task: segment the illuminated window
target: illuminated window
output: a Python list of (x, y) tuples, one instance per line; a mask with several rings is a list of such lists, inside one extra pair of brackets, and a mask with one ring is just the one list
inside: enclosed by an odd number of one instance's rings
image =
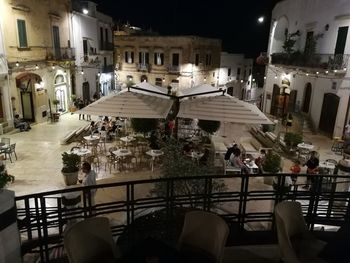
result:
[(228, 68), (228, 76), (231, 76), (231, 68)]
[(26, 28), (26, 24), (25, 20), (19, 19), (17, 19), (18, 36), (19, 42), (19, 46), (20, 48), (24, 48), (28, 47), (27, 38)]
[(129, 64), (135, 63), (134, 62), (134, 52), (130, 51), (125, 51), (125, 62)]
[(148, 65), (149, 63), (149, 53), (147, 52), (141, 51), (143, 52), (139, 52), (139, 64), (142, 65)]
[(158, 66), (164, 65), (164, 53), (159, 52), (155, 52), (154, 55), (154, 64), (156, 65), (160, 65)]

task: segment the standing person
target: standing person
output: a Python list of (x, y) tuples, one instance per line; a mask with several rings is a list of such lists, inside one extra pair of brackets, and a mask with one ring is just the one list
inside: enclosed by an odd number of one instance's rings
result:
[(299, 160), (295, 160), (293, 165), (291, 166), (290, 170), (292, 174), (291, 177), (291, 181), (292, 179), (293, 184), (295, 184), (297, 180), (297, 174), (299, 174), (301, 170), (300, 163), (300, 161)]
[[(89, 99), (86, 99), (84, 105), (85, 107), (89, 105), (90, 103)], [(87, 113), (87, 119), (85, 120), (90, 121), (91, 121), (91, 115), (88, 115)]]
[[(82, 99), (80, 98), (77, 99), (78, 101), (77, 105), (78, 103), (78, 108), (79, 110), (84, 108), (84, 103)], [(79, 114), (79, 120), (81, 120), (81, 116), (83, 121), (85, 119), (85, 115), (83, 114)]]
[[(85, 175), (82, 181), (81, 182), (83, 186), (89, 186), (96, 185), (96, 179), (97, 175), (96, 175), (95, 171), (91, 170), (91, 166), (90, 163), (86, 162), (85, 161), (82, 165), (82, 171)], [(91, 189), (91, 205), (94, 205), (95, 203), (95, 196), (97, 189)]]
[(308, 189), (313, 186), (311, 185), (315, 182), (314, 181), (313, 175), (318, 173), (319, 160), (316, 156), (316, 152), (314, 151), (312, 151), (309, 159), (306, 163), (307, 169), (306, 173), (307, 175), (307, 180), (306, 185), (302, 188), (307, 189)]

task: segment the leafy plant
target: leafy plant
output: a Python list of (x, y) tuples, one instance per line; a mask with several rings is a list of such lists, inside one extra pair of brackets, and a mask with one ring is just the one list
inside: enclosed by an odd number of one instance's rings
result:
[(55, 100), (52, 100), (52, 102), (55, 106), (56, 110), (57, 113), (58, 111), (58, 106), (60, 103), (61, 102), (57, 99), (53, 99)]
[(198, 127), (199, 127), (204, 131), (210, 134), (212, 134), (217, 131), (220, 127), (220, 123), (219, 121), (203, 120), (199, 120), (198, 123)]
[(80, 157), (79, 155), (73, 153), (69, 153), (66, 152), (62, 153), (62, 157), (63, 167), (61, 171), (65, 173), (73, 173), (79, 171)]
[(291, 147), (295, 147), (304, 140), (301, 134), (297, 133), (287, 132), (284, 137), (284, 140), (287, 146)]
[(293, 53), (294, 51), (294, 46), (297, 40), (297, 36), (298, 38), (301, 34), (299, 30), (293, 33), (288, 33), (288, 31), (286, 28), (285, 33), (285, 40), (282, 47), (287, 54), (289, 55)]
[(1, 163), (0, 166), (0, 189), (2, 189), (9, 183), (15, 182), (14, 181), (15, 177), (11, 175), (9, 175), (7, 171), (4, 163)]
[(275, 174), (279, 172), (281, 167), (281, 156), (278, 154), (272, 151), (269, 151), (266, 156), (264, 161), (262, 165), (264, 171), (270, 173)]
[(131, 126), (135, 132), (137, 132), (144, 133), (144, 134), (157, 129), (158, 125), (158, 120), (156, 119), (150, 119), (132, 118), (131, 121)]
[[(162, 170), (161, 173), (163, 178), (169, 178), (188, 177), (214, 174), (213, 158), (210, 157), (207, 166), (201, 166), (183, 153), (184, 143), (177, 141), (176, 139), (170, 138), (163, 149), (164, 154)], [(195, 180), (182, 180), (174, 181), (173, 194), (177, 196), (182, 195), (188, 198), (191, 207), (199, 207), (203, 203), (199, 200), (204, 193), (205, 195), (205, 180)], [(167, 183), (161, 182), (155, 185), (154, 189), (151, 190), (151, 194), (162, 197), (166, 196), (167, 192)], [(212, 192), (223, 192), (226, 188), (223, 180), (213, 180), (212, 185)]]

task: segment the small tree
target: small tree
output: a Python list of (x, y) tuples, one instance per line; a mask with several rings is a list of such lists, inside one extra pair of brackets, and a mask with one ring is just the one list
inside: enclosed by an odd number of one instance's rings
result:
[(286, 28), (285, 33), (285, 39), (284, 43), (282, 47), (287, 54), (289, 55), (293, 53), (294, 51), (294, 46), (297, 40), (297, 36), (298, 38), (300, 36), (300, 32), (298, 29), (296, 32), (292, 33), (288, 33), (288, 31)]
[(146, 119), (136, 118), (132, 118), (131, 121), (131, 126), (135, 132), (146, 133), (150, 132), (157, 129), (158, 125), (158, 120), (156, 119)]
[(55, 105), (56, 114), (58, 111), (58, 106), (60, 103), (61, 102), (57, 99), (55, 99), (51, 102)]
[(199, 120), (198, 122), (198, 126), (204, 131), (210, 134), (212, 134), (216, 132), (220, 127), (220, 123), (219, 121), (205, 120)]
[[(170, 138), (163, 149), (164, 153), (163, 163), (161, 175), (165, 178), (187, 177), (214, 174), (213, 158), (210, 158), (208, 165), (204, 166), (199, 165), (183, 153), (184, 144), (172, 138)], [(191, 207), (198, 207), (202, 205), (202, 201), (199, 200), (201, 195), (205, 194), (205, 184), (204, 180), (181, 180), (175, 181), (173, 190), (174, 195), (185, 195), (189, 200)], [(166, 196), (167, 191), (167, 187), (166, 183), (157, 183), (150, 193), (162, 197)], [(223, 192), (226, 188), (223, 180), (212, 180), (212, 192)]]

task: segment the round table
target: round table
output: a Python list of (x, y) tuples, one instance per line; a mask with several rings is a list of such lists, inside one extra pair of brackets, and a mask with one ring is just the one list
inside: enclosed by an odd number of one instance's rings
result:
[(100, 136), (94, 135), (91, 136), (91, 135), (87, 136), (84, 136), (84, 138), (83, 136), (84, 140), (89, 141), (97, 140), (101, 137)]
[(131, 136), (124, 136), (126, 137), (121, 137), (120, 140), (126, 143), (126, 147), (127, 145), (127, 144), (135, 140), (135, 138)]
[(303, 149), (310, 151), (314, 149), (314, 145), (310, 144), (303, 143), (299, 143), (297, 146), (298, 148)]
[(80, 148), (78, 149), (76, 148), (74, 149), (70, 152), (76, 154), (80, 156), (85, 156), (91, 154), (91, 150), (90, 150), (86, 148)]
[(153, 173), (154, 170), (154, 164), (155, 158), (160, 156), (164, 154), (164, 152), (160, 150), (152, 150), (154, 149), (147, 151), (146, 154), (152, 157), (151, 162), (151, 169)]
[[(120, 160), (121, 162), (124, 158), (124, 157), (132, 155), (132, 152), (130, 150), (126, 149), (119, 149), (115, 151), (111, 151), (113, 152), (111, 153), (120, 158)], [(121, 163), (120, 168), (120, 172), (122, 169), (123, 163)]]

